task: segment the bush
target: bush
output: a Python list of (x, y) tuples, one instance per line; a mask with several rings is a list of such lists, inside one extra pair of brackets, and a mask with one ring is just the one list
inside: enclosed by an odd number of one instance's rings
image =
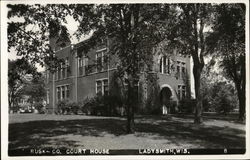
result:
[(69, 101), (67, 100), (62, 100), (57, 103), (58, 113), (61, 114), (68, 114), (70, 110)]
[(38, 102), (34, 103), (35, 110), (36, 108), (38, 111), (38, 113), (43, 114), (44, 114), (46, 109), (45, 108), (42, 102)]
[(69, 113), (78, 114), (80, 110), (83, 114), (90, 115), (90, 114), (93, 115), (112, 116), (119, 115), (119, 113), (118, 108), (122, 106), (122, 102), (121, 101), (118, 97), (114, 96), (108, 96), (110, 95), (104, 96), (99, 96), (101, 95), (91, 98), (87, 97), (81, 102), (73, 102), (66, 100), (59, 101), (57, 105), (58, 110), (57, 113), (60, 114), (71, 114)]
[[(216, 97), (213, 103), (214, 107), (216, 112), (219, 113), (227, 114), (234, 109), (235, 106), (234, 105), (233, 99), (231, 99), (231, 97), (225, 94), (223, 95), (219, 95)], [(219, 93), (223, 91), (221, 91), (218, 93), (221, 94)]]
[(194, 99), (182, 99), (184, 100), (180, 100), (179, 105), (179, 111), (183, 113), (193, 113), (194, 108), (196, 105), (196, 100)]
[(203, 105), (204, 111), (210, 112), (214, 112), (226, 114), (231, 111), (238, 106), (238, 101), (236, 91), (234, 85), (225, 81), (221, 81), (223, 82), (216, 82), (208, 84), (205, 84), (203, 87), (202, 93), (203, 99)]
[(82, 112), (83, 113), (87, 115), (89, 115), (93, 112), (91, 111), (93, 104), (93, 98), (90, 98), (88, 97), (84, 99), (80, 106), (80, 108)]
[(68, 103), (69, 107), (69, 112), (72, 113), (76, 114), (77, 115), (80, 108), (81, 103), (71, 102)]
[(118, 109), (121, 105), (121, 103), (120, 99), (114, 96), (108, 96), (110, 95), (103, 96), (99, 96), (101, 95), (91, 98), (87, 97), (82, 103), (81, 107), (81, 111), (86, 114), (89, 115), (89, 114), (94, 115), (111, 116), (119, 115), (118, 111), (117, 107)]
[(174, 114), (172, 113), (178, 113), (179, 112), (177, 104), (177, 101), (171, 100), (170, 103), (170, 113)]

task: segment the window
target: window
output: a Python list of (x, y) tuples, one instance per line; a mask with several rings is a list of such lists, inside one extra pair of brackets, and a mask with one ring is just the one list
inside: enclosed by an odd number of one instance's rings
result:
[(164, 56), (163, 59), (163, 73), (166, 73), (166, 56)]
[(65, 86), (66, 98), (69, 98), (69, 85), (67, 85)]
[(178, 98), (180, 101), (181, 97), (181, 85), (178, 85)]
[(57, 72), (57, 80), (60, 80), (61, 78), (61, 71), (60, 73), (61, 67), (58, 67)]
[(65, 85), (57, 87), (57, 103), (59, 100), (63, 100), (66, 99), (70, 97), (70, 94), (69, 85)]
[(178, 99), (180, 100), (185, 98), (186, 96), (186, 86), (184, 85), (178, 85)]
[(83, 64), (82, 57), (78, 58), (78, 65), (79, 71), (79, 75), (83, 75)]
[(162, 73), (162, 61), (163, 61), (161, 57), (160, 62), (160, 73)]
[(49, 74), (50, 74), (49, 70), (46, 70), (46, 82), (49, 83)]
[(65, 86), (62, 86), (61, 89), (61, 99), (65, 99)]
[(96, 83), (96, 94), (99, 95), (108, 95), (109, 89), (108, 79), (105, 79), (101, 80), (97, 80)]
[(47, 102), (45, 103), (49, 104), (49, 89), (48, 88), (46, 92), (46, 96)]
[(186, 63), (184, 62), (177, 61), (177, 70), (176, 75), (177, 73), (176, 77), (177, 79), (182, 78), (184, 79), (186, 74)]
[(96, 81), (96, 92), (99, 96), (99, 94), (102, 95), (102, 81)]
[(61, 100), (61, 88), (59, 87), (57, 87), (57, 101)]
[(83, 57), (83, 60), (82, 64), (83, 62), (83, 66), (85, 73), (86, 74), (87, 74), (91, 71), (89, 71), (88, 61), (88, 57), (84, 56), (86, 57)]
[(182, 73), (181, 73), (183, 80), (185, 78), (186, 74), (186, 67), (185, 62), (182, 62)]
[(186, 86), (183, 85), (182, 88), (182, 98), (183, 100), (186, 96)]
[(102, 64), (103, 66), (102, 61), (102, 52), (98, 52), (97, 54), (96, 52), (96, 66), (97, 64), (96, 68), (97, 66), (97, 72), (103, 71), (102, 70)]
[(83, 59), (83, 65), (84, 67), (88, 66), (88, 57), (85, 56)]
[(66, 78), (66, 67), (65, 62), (62, 62), (61, 66), (62, 64), (61, 68), (62, 67), (61, 71), (62, 73), (62, 79)]
[(60, 66), (60, 78), (58, 79), (62, 79), (63, 77), (62, 71), (63, 67), (63, 63), (61, 61)]
[(105, 55), (106, 49), (103, 50), (96, 53), (96, 68), (97, 72), (101, 72), (102, 71), (107, 70), (108, 66), (108, 60), (106, 54)]
[(65, 61), (65, 66), (66, 64), (65, 68), (66, 66), (66, 72), (65, 70), (66, 74), (65, 72), (67, 78), (68, 77), (70, 76), (70, 66), (68, 56)]
[(160, 63), (160, 73), (165, 74), (170, 74), (171, 72), (171, 62), (170, 58), (166, 57), (168, 56), (163, 56), (162, 58), (161, 56)]
[(176, 78), (179, 79), (180, 77), (180, 63), (181, 62), (177, 61), (177, 66), (176, 70), (177, 68), (176, 74)]
[(108, 85), (108, 80), (106, 79), (104, 80), (103, 81), (103, 91), (104, 95), (108, 95), (109, 90)]
[(169, 65), (171, 65), (171, 61), (169, 57), (167, 60), (167, 74), (170, 74), (171, 70), (171, 66)]

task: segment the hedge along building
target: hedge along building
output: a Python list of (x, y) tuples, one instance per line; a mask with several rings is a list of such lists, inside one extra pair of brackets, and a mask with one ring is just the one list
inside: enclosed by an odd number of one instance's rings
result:
[[(108, 55), (111, 41), (106, 41), (95, 46), (86, 53), (84, 53), (84, 44), (87, 40), (81, 42), (73, 45), (68, 42), (63, 45), (67, 46), (63, 48), (52, 39), (50, 42), (51, 47), (56, 51), (56, 56), (63, 61), (57, 67), (56, 72), (52, 73), (48, 70), (46, 70), (46, 80), (48, 112), (52, 113), (58, 110), (57, 103), (62, 100), (69, 100), (73, 102), (82, 102), (84, 99), (104, 95), (108, 95), (112, 92), (111, 88), (113, 76), (117, 69), (117, 63), (118, 59), (116, 55)], [(172, 112), (178, 111), (178, 104), (182, 99), (189, 98), (194, 98), (194, 92), (192, 70), (192, 59), (188, 56), (181, 56), (176, 49), (169, 52), (172, 53), (161, 52), (161, 46), (158, 47), (153, 50), (153, 61), (151, 73), (141, 72), (137, 88), (137, 95), (138, 103), (137, 112), (142, 113), (142, 112), (149, 113), (156, 112), (166, 114)]]

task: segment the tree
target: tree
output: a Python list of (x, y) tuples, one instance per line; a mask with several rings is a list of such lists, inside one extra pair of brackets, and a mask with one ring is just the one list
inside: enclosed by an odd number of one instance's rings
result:
[(21, 95), (24, 84), (28, 82), (27, 81), (24, 77), (28, 74), (36, 74), (36, 69), (35, 67), (31, 65), (24, 59), (16, 59), (18, 60), (10, 61), (9, 59), (8, 66), (8, 87), (9, 87), (8, 91), (9, 103), (9, 107), (12, 108), (16, 106), (17, 104), (17, 98)]
[[(8, 5), (9, 9), (8, 18), (14, 17), (16, 16), (24, 18), (25, 22), (10, 22), (8, 26), (8, 40), (9, 48), (16, 46), (17, 53), (32, 61), (44, 64), (44, 62), (51, 62), (48, 66), (55, 65), (53, 62), (54, 54), (48, 44), (49, 39), (57, 36), (66, 38), (69, 36), (65, 27), (62, 22), (66, 23), (66, 16), (70, 14), (75, 20), (79, 22), (79, 27), (76, 33), (78, 37), (88, 34), (94, 31), (94, 33), (90, 39), (82, 47), (85, 53), (93, 46), (105, 37), (106, 37), (112, 41), (111, 49), (109, 54), (117, 54), (120, 60), (118, 69), (120, 77), (125, 77), (122, 82), (127, 84), (127, 94), (126, 107), (128, 123), (127, 124), (127, 132), (130, 133), (134, 131), (134, 115), (135, 105), (133, 99), (135, 93), (134, 86), (138, 83), (140, 69), (149, 63), (149, 58), (155, 45), (163, 39), (168, 23), (173, 23), (168, 13), (169, 5), (157, 4), (148, 5), (144, 4), (103, 4), (99, 5), (91, 4), (80, 4), (74, 5)], [(31, 30), (27, 30), (28, 25), (36, 26), (38, 27), (37, 31)], [(165, 20), (169, 18), (169, 22)], [(58, 39), (62, 42), (61, 38)]]
[[(7, 16), (9, 20), (8, 25), (7, 33), (8, 39), (8, 50), (13, 47), (16, 51), (17, 55), (22, 57), (28, 60), (33, 64), (38, 63), (42, 66), (46, 65), (51, 71), (58, 66), (59, 62), (55, 56), (55, 53), (49, 44), (50, 44), (50, 39), (54, 37), (61, 37), (56, 41), (62, 48), (65, 44), (64, 42), (70, 41), (69, 38), (69, 34), (67, 28), (64, 23), (66, 23), (66, 17), (68, 14), (68, 5), (59, 4), (51, 4), (43, 5), (37, 4), (33, 5), (19, 4), (8, 4), (7, 6), (9, 10)], [(12, 18), (21, 19), (18, 21), (13, 21)]]
[(32, 81), (30, 83), (26, 83), (22, 90), (21, 91), (22, 94), (27, 95), (30, 97), (29, 100), (31, 103), (36, 102), (42, 102), (42, 99), (43, 101), (46, 95), (44, 76), (40, 73), (38, 71), (38, 74), (37, 72), (35, 76), (34, 74)]
[(213, 66), (215, 62), (213, 59), (209, 61), (211, 62), (207, 64), (206, 64), (204, 68), (204, 72), (202, 73), (201, 84), (201, 92), (203, 99), (203, 103), (204, 111), (209, 111), (227, 114), (228, 113), (238, 106), (237, 100), (236, 91), (235, 87), (233, 86), (233, 82), (225, 77), (217, 70), (216, 71), (212, 70), (211, 70)]
[(219, 113), (227, 114), (228, 113), (233, 110), (233, 109), (237, 107), (237, 101), (235, 93), (235, 89), (233, 85), (231, 83), (223, 82), (215, 82), (217, 83), (213, 84), (213, 88), (211, 88), (212, 92), (211, 106)]
[(237, 94), (239, 102), (239, 119), (244, 121), (245, 115), (245, 99), (246, 101), (245, 92), (246, 79), (245, 62), (245, 15), (246, 9), (244, 4), (223, 4), (216, 6), (216, 18), (214, 22), (212, 27), (213, 31), (208, 39), (209, 49), (213, 56), (217, 57), (219, 61), (220, 67), (222, 67), (225, 75), (227, 77), (233, 81), (237, 90)]
[(122, 4), (88, 5), (79, 5), (70, 6), (73, 10), (72, 14), (75, 19), (79, 21), (80, 25), (76, 33), (80, 35), (94, 31), (93, 36), (87, 41), (83, 47), (86, 54), (88, 49), (99, 41), (103, 37), (110, 39), (110, 55), (114, 54), (118, 56), (119, 60), (118, 65), (118, 73), (121, 80), (123, 88), (127, 90), (125, 103), (127, 119), (127, 133), (134, 133), (134, 112), (136, 108), (136, 100), (133, 98), (136, 97), (136, 91), (135, 89), (140, 77), (140, 71), (146, 68), (149, 69), (152, 62), (151, 58), (153, 49), (161, 41), (165, 38), (165, 33), (167, 30), (168, 23), (173, 23), (170, 17), (169, 10), (169, 5), (157, 4), (152, 5), (140, 4)]
[(206, 49), (207, 45), (205, 28), (209, 26), (211, 20), (212, 14), (212, 9), (211, 4), (177, 4), (175, 8), (176, 16), (172, 18), (174, 18), (176, 22), (170, 29), (171, 31), (167, 38), (169, 41), (169, 46), (174, 46), (178, 49), (180, 54), (187, 55), (191, 55), (194, 63), (193, 69), (193, 73), (195, 85), (195, 95), (196, 99), (195, 116), (194, 122), (198, 124), (202, 122), (202, 97), (200, 92), (201, 76), (202, 71), (204, 66), (204, 57), (207, 51)]
[[(207, 50), (206, 45), (207, 45), (205, 29), (210, 23), (210, 19), (212, 14), (211, 4), (116, 4), (73, 4), (71, 5), (9, 5), (10, 10), (8, 16), (10, 18), (15, 16), (24, 17), (25, 23), (10, 22), (8, 28), (8, 41), (9, 47), (18, 46), (15, 44), (22, 44), (17, 49), (18, 53), (33, 61), (42, 63), (50, 61), (49, 66), (56, 65), (53, 60), (54, 54), (48, 44), (48, 35), (55, 37), (59, 35), (59, 41), (67, 40), (68, 34), (67, 30), (62, 22), (66, 22), (66, 16), (71, 15), (80, 24), (76, 33), (78, 37), (94, 32), (92, 36), (87, 42), (83, 44), (82, 48), (85, 54), (92, 47), (106, 37), (110, 40), (110, 44), (111, 48), (109, 54), (114, 54), (118, 55), (119, 61), (118, 71), (123, 82), (127, 87), (127, 98), (126, 102), (127, 120), (127, 132), (130, 133), (134, 131), (134, 111), (136, 106), (134, 103), (133, 98), (136, 93), (134, 89), (140, 77), (139, 74), (142, 69), (151, 70), (153, 48), (161, 41), (166, 40), (169, 48), (178, 48), (178, 52), (185, 55), (191, 55), (194, 62), (193, 73), (195, 81), (195, 92), (197, 103), (195, 110), (195, 123), (201, 123), (202, 103), (202, 98), (200, 92), (200, 78), (202, 70), (204, 66), (204, 56)], [(38, 32), (32, 31), (26, 31), (28, 25), (38, 25)]]

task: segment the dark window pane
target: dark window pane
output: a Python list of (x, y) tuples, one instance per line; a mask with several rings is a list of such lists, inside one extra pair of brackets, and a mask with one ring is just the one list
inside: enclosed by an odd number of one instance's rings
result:
[(66, 98), (69, 98), (69, 86), (65, 86), (66, 90)]
[(109, 90), (108, 81), (109, 80), (105, 80), (103, 81), (104, 87), (104, 95), (108, 95)]

